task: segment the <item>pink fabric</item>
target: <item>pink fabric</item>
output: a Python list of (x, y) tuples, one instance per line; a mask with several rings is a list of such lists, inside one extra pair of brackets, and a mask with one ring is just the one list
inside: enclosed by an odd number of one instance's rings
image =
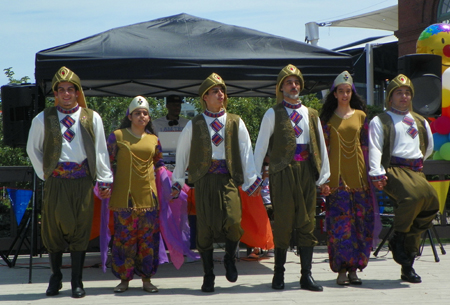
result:
[(172, 199), (170, 195), (172, 186), (171, 179), (172, 173), (163, 167), (162, 167), (156, 171), (156, 183), (160, 208), (160, 227), (162, 236), (170, 254), (170, 260), (178, 270), (184, 262), (184, 256), (190, 257), (192, 259), (199, 259), (199, 255), (193, 252), (189, 249), (190, 243), (190, 229), (188, 224), (187, 209), (187, 193), (190, 188), (186, 185), (184, 186), (177, 199)]

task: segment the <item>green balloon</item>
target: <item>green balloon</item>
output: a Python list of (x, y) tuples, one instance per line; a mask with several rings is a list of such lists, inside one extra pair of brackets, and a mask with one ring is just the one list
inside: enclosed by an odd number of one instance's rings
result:
[(450, 142), (447, 142), (442, 145), (439, 151), (439, 152), (441, 156), (444, 160), (450, 160)]
[(435, 151), (432, 158), (434, 160), (444, 160), (440, 154), (440, 153), (439, 151)]

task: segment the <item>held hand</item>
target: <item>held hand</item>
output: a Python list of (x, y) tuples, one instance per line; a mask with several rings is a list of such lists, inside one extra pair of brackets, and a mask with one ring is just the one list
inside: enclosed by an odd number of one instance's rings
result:
[(386, 178), (381, 180), (375, 181), (373, 181), (374, 187), (379, 190), (380, 190), (380, 191), (384, 189), (384, 185), (385, 187), (387, 183), (387, 176)]
[(257, 197), (260, 196), (261, 190), (261, 186), (260, 186), (249, 196), (253, 197)]
[(109, 188), (102, 188), (99, 190), (99, 194), (101, 199), (105, 199), (110, 198), (111, 194), (111, 189)]
[(321, 195), (326, 196), (328, 196), (330, 193), (330, 188), (328, 184), (324, 184), (320, 186)]
[(174, 188), (173, 187), (171, 194), (170, 194), (172, 198), (173, 199), (177, 199), (179, 196), (180, 191)]

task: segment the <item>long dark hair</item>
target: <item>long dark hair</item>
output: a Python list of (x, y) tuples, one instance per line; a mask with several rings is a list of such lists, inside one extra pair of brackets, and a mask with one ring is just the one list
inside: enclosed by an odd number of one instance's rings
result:
[[(131, 126), (131, 122), (127, 114), (122, 120), (120, 125), (119, 128), (120, 129), (130, 128)], [(153, 129), (151, 117), (150, 118), (149, 122), (146, 126), (145, 130), (149, 133), (154, 134), (154, 130)]]
[[(334, 112), (338, 106), (338, 101), (334, 94), (337, 89), (337, 87), (327, 95), (320, 114), (320, 119), (323, 125), (327, 123), (331, 118)], [(350, 108), (355, 109), (361, 110), (366, 113), (367, 111), (366, 105), (364, 99), (352, 89), (352, 96), (350, 102)]]

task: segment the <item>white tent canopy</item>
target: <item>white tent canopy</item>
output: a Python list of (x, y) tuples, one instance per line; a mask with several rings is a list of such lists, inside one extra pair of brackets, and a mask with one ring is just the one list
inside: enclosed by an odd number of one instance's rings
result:
[(385, 8), (375, 11), (351, 17), (338, 20), (321, 23), (319, 23), (319, 26), (351, 27), (372, 29), (381, 30), (394, 31), (398, 30), (398, 4), (390, 7)]
[(317, 46), (319, 38), (319, 27), (333, 26), (336, 27), (348, 27), (372, 29), (379, 30), (394, 31), (398, 30), (398, 4), (390, 7), (385, 8), (375, 11), (355, 16), (333, 21), (321, 22), (309, 22), (305, 24), (305, 41)]
[(398, 38), (394, 35), (388, 35), (386, 36), (380, 37), (357, 44), (352, 44), (340, 47), (333, 49), (333, 51), (342, 52), (344, 52), (350, 50), (358, 49), (362, 49), (366, 47), (367, 43), (369, 43), (375, 46), (381, 45), (394, 42), (398, 42)]
[[(398, 30), (398, 4), (390, 7), (385, 8), (375, 11), (355, 16), (333, 21), (319, 23), (311, 22), (305, 24), (305, 41), (317, 46), (319, 38), (319, 32), (317, 28), (327, 26), (360, 28), (393, 31), (391, 32)], [(373, 105), (373, 58), (372, 52), (374, 45), (375, 47), (382, 42), (375, 43), (367, 43), (365, 46), (366, 58), (367, 68), (366, 66), (367, 88), (367, 101), (368, 105)], [(388, 40), (396, 39), (392, 37)]]

